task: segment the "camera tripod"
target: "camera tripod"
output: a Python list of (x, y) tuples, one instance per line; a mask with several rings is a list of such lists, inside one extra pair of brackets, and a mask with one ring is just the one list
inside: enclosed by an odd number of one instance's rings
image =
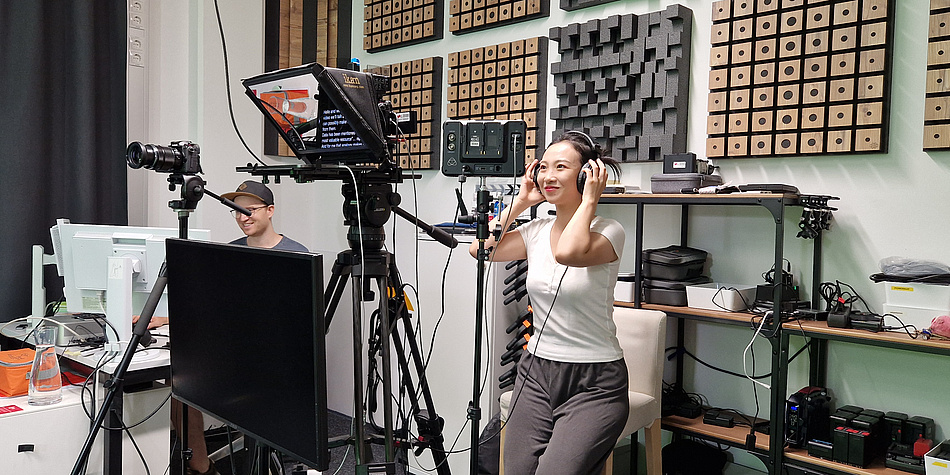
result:
[[(345, 224), (350, 226), (347, 236), (350, 248), (337, 254), (325, 292), (327, 333), (348, 279), (352, 281), (353, 310), (354, 401), (356, 422), (353, 436), (331, 441), (331, 447), (354, 443), (358, 474), (381, 473), (395, 473), (395, 450), (414, 449), (417, 455), (426, 449), (430, 449), (438, 474), (450, 475), (442, 432), (444, 421), (435, 411), (418, 343), (415, 338), (403, 291), (403, 285), (393, 254), (382, 249), (386, 237), (382, 228), (392, 211), (410, 221), (449, 247), (455, 247), (458, 241), (429, 226), (398, 207), (399, 198), (388, 183), (354, 184), (345, 183), (343, 187)], [(374, 281), (379, 300), (376, 327), (371, 329), (368, 351), (367, 387), (374, 387), (370, 380), (374, 379), (376, 354), (380, 354), (383, 391), (385, 464), (363, 463), (372, 459), (371, 452), (367, 450), (366, 442), (379, 442), (379, 438), (367, 437), (363, 422), (366, 409), (363, 399), (362, 368), (362, 302), (374, 300), (370, 281)], [(408, 426), (394, 432), (393, 423), (390, 343), (395, 350), (402, 379), (401, 383), (411, 405), (408, 416), (415, 421), (418, 433), (414, 438), (410, 437)], [(412, 370), (418, 379), (413, 381)]]

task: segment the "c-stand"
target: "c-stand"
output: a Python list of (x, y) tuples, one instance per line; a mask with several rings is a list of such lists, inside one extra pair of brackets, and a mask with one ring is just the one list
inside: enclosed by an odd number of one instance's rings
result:
[[(78, 475), (84, 471), (96, 437), (108, 413), (112, 413), (111, 424), (116, 427), (122, 425), (121, 415), (113, 410), (113, 404), (116, 394), (123, 390), (125, 375), (141, 340), (147, 331), (149, 323), (158, 305), (167, 283), (166, 268), (163, 263), (138, 320), (133, 327), (131, 338), (120, 362), (112, 374), (112, 378), (104, 383), (104, 387), (108, 390), (93, 423), (90, 431), (70, 475)], [(195, 210), (200, 199), (206, 194), (215, 198), (224, 204), (247, 215), (252, 213), (238, 205), (209, 191), (205, 187), (206, 182), (198, 176), (185, 176), (181, 173), (172, 173), (168, 178), (170, 192), (175, 190), (176, 186), (181, 185), (181, 199), (169, 201), (168, 206), (177, 211), (179, 219), (179, 238), (188, 239), (188, 216)], [(183, 427), (182, 442), (183, 452), (187, 452), (187, 410), (183, 404)], [(112, 460), (107, 458), (105, 473), (121, 472), (121, 467), (111, 467)], [(187, 457), (182, 457), (183, 461), (182, 474), (186, 471)], [(121, 451), (121, 447), (112, 449)]]
[[(384, 250), (385, 234), (383, 227), (393, 213), (411, 222), (441, 243), (454, 249), (458, 242), (451, 236), (419, 220), (398, 206), (401, 197), (392, 190), (391, 183), (401, 181), (401, 170), (376, 168), (298, 165), (287, 167), (246, 167), (237, 170), (265, 177), (291, 176), (298, 182), (329, 179), (348, 179), (342, 186), (344, 223), (348, 227), (347, 238), (350, 248), (339, 253), (333, 265), (330, 279), (325, 290), (327, 332), (348, 280), (352, 281), (353, 324), (354, 418), (358, 419), (355, 425), (354, 434), (331, 440), (331, 447), (354, 444), (358, 474), (395, 473), (395, 450), (413, 449), (417, 455), (426, 449), (430, 449), (438, 474), (446, 475), (451, 473), (443, 443), (443, 419), (437, 415), (425, 373), (425, 367), (403, 294), (403, 285), (393, 254)], [(379, 371), (383, 380), (384, 438), (367, 436), (364, 424), (366, 409), (362, 370), (363, 347), (362, 302), (374, 300), (378, 296), (378, 325), (371, 330), (368, 379), (373, 377), (377, 351), (382, 361)], [(417, 435), (411, 439), (408, 426), (394, 431), (393, 423), (390, 343), (395, 350), (401, 374), (401, 383), (411, 405), (409, 415), (416, 424)], [(367, 443), (384, 443), (386, 463), (374, 465)], [(397, 338), (391, 337), (401, 329), (403, 333)], [(375, 281), (376, 291), (372, 290), (370, 280)], [(416, 380), (411, 376), (414, 369)]]

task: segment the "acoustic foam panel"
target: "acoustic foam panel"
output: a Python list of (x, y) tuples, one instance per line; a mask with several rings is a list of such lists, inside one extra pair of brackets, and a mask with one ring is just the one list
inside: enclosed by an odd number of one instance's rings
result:
[(623, 161), (660, 161), (663, 155), (686, 152), (688, 96), (692, 11), (681, 5), (671, 5), (664, 10), (641, 15), (620, 15), (552, 28), (549, 36), (558, 43), (560, 61), (551, 65), (559, 104), (550, 110), (558, 131), (571, 130), (585, 131), (601, 144), (606, 143), (615, 159)]

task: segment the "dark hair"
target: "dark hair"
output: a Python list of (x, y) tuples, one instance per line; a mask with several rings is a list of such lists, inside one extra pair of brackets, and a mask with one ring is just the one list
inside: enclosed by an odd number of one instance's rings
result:
[(572, 130), (564, 132), (551, 142), (549, 146), (561, 142), (569, 142), (572, 147), (578, 152), (581, 158), (581, 166), (585, 165), (588, 161), (593, 160), (600, 159), (614, 172), (615, 178), (620, 179), (621, 171), (618, 161), (608, 155), (608, 153), (586, 133), (581, 131)]

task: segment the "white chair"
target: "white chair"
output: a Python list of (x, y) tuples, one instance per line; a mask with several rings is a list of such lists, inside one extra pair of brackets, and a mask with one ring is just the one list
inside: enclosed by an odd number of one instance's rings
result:
[[(617, 327), (617, 335), (624, 354), (628, 372), (630, 413), (620, 439), (630, 435), (634, 436), (631, 444), (632, 460), (636, 461), (637, 441), (637, 432), (643, 427), (645, 435), (645, 446), (647, 475), (662, 475), (661, 440), (661, 406), (662, 382), (665, 360), (664, 352), (666, 340), (667, 318), (665, 312), (624, 307), (614, 307), (614, 321)], [(612, 453), (603, 471), (607, 475), (612, 475), (613, 457)], [(636, 472), (636, 467), (631, 467), (631, 473)]]
[[(666, 338), (666, 314), (660, 311), (615, 307), (614, 316), (619, 341), (623, 350), (628, 372), (630, 409), (628, 418), (620, 440), (629, 435), (633, 435), (631, 459), (635, 465), (637, 450), (637, 433), (642, 427), (645, 433), (646, 465), (648, 475), (662, 475), (661, 440), (661, 408), (662, 380), (665, 362), (664, 353)], [(507, 418), (511, 395), (510, 391), (501, 395), (501, 418), (504, 422)], [(500, 475), (505, 475), (503, 460), (504, 453), (505, 431), (501, 430)], [(604, 475), (612, 475), (613, 455), (611, 453), (604, 470)], [(631, 474), (636, 471), (637, 467), (631, 467)]]

